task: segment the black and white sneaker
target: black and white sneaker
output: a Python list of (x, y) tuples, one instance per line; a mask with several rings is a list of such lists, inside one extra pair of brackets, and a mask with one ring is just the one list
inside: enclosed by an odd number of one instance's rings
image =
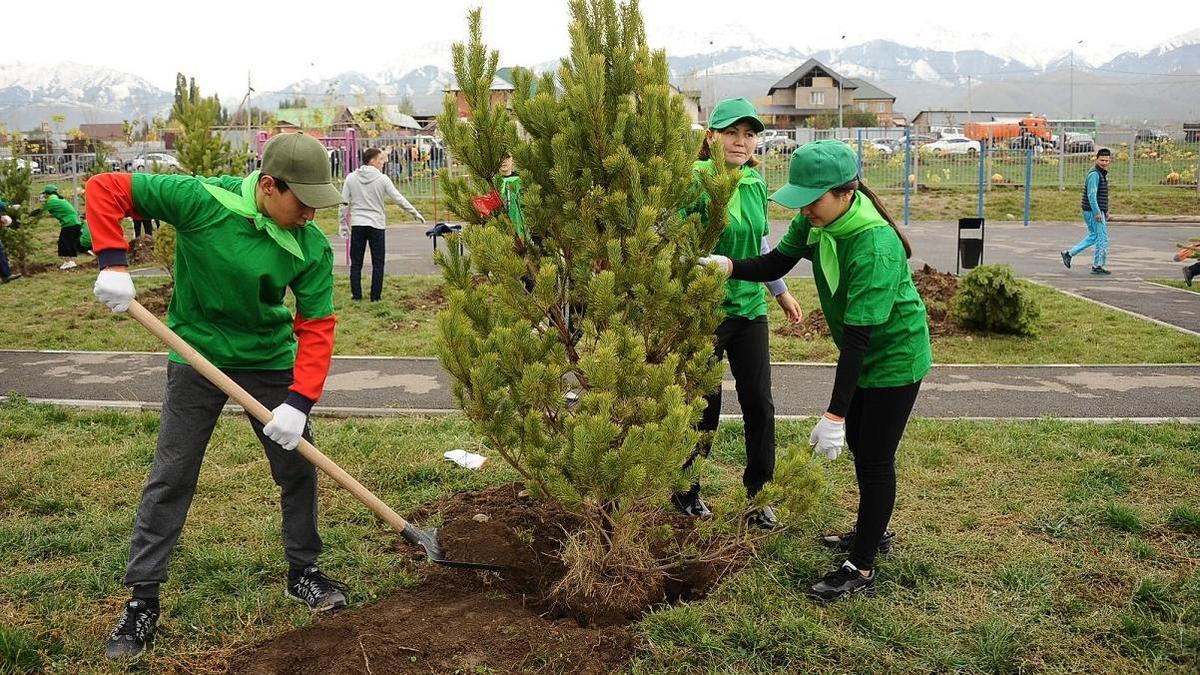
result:
[(700, 491), (699, 486), (695, 486), (689, 490), (676, 492), (671, 497), (672, 505), (683, 514), (695, 517), (706, 517), (712, 515), (711, 511), (700, 497)]
[[(842, 534), (838, 534), (828, 535), (821, 537), (820, 541), (822, 545), (839, 553), (848, 553), (853, 546), (857, 532), (853, 531)], [(880, 554), (890, 554), (892, 551), (892, 545), (894, 536), (894, 532), (889, 531), (885, 532), (878, 546), (878, 550)]]
[(807, 594), (812, 599), (825, 602), (837, 600), (846, 595), (862, 594), (869, 596), (875, 596), (876, 592), (874, 571), (869, 577), (864, 577), (856, 567), (849, 561), (845, 561), (839, 568), (829, 573), (819, 582), (811, 587)]
[(346, 590), (345, 585), (328, 577), (315, 565), (311, 565), (304, 570), (302, 574), (288, 583), (285, 594), (289, 597), (304, 603), (314, 612), (323, 612), (347, 607)]
[(126, 603), (122, 615), (107, 641), (105, 648), (105, 656), (109, 659), (133, 658), (142, 655), (153, 638), (159, 616), (159, 611), (151, 608), (144, 599), (131, 599)]
[(1071, 269), (1072, 256), (1066, 249), (1060, 252), (1061, 259), (1064, 265), (1067, 269)]
[(745, 517), (747, 525), (760, 528), (766, 530), (774, 530), (780, 526), (777, 520), (773, 510), (770, 506), (765, 506), (760, 509), (754, 509), (747, 513)]

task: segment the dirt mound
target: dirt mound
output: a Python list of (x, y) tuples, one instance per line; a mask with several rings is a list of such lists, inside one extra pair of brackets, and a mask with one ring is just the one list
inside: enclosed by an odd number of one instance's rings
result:
[[(958, 287), (958, 277), (950, 273), (942, 273), (926, 264), (922, 269), (913, 273), (913, 280), (918, 292), (926, 306), (931, 337), (959, 334), (966, 332), (950, 317), (950, 311), (953, 305), (952, 301)], [(773, 330), (777, 335), (800, 338), (810, 340), (829, 336), (829, 330), (821, 310), (817, 309), (806, 314), (800, 324), (784, 324)]]
[(162, 285), (144, 290), (138, 288), (137, 299), (147, 310), (161, 318), (165, 318), (167, 311), (173, 292), (173, 282), (169, 282)]
[(432, 310), (439, 311), (448, 307), (448, 300), (445, 293), (445, 289), (443, 285), (438, 285), (427, 291), (421, 293), (415, 296), (406, 297), (400, 301), (401, 306), (411, 311), (416, 310)]
[(128, 260), (129, 264), (144, 264), (154, 262), (153, 240), (152, 236), (143, 234), (129, 241)]
[[(609, 617), (569, 616), (549, 600), (549, 590), (565, 573), (558, 549), (575, 522), (570, 515), (523, 495), (516, 484), (461, 494), (412, 514), (414, 522), (431, 522), (441, 515), (440, 537), (447, 558), (511, 566), (507, 572), (493, 573), (422, 565), (422, 586), (398, 592), (376, 604), (320, 618), (315, 624), (250, 648), (236, 657), (229, 670), (233, 673), (282, 673), (336, 675), (353, 673), (524, 672), (608, 673), (619, 670), (632, 653), (636, 642), (628, 629), (618, 623), (602, 625)], [(703, 597), (732, 565), (724, 563), (697, 563), (675, 571), (654, 603)], [(692, 520), (665, 515), (653, 525), (669, 525), (677, 538), (685, 538), (692, 530)], [(400, 542), (397, 550), (417, 561), (424, 557)]]

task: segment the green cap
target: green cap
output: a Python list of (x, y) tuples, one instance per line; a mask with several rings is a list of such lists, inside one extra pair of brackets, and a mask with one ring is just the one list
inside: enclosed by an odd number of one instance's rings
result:
[(752, 103), (744, 97), (721, 100), (713, 109), (709, 117), (708, 126), (712, 129), (724, 129), (744, 119), (749, 119), (756, 132), (762, 132), (765, 127), (757, 115), (757, 111)]
[(41, 194), (59, 194), (59, 188), (54, 184), (47, 184), (42, 188)]
[(769, 199), (791, 209), (800, 209), (816, 201), (827, 191), (846, 184), (858, 177), (858, 157), (848, 144), (836, 139), (827, 139), (808, 143), (794, 150), (790, 161), (788, 183), (772, 194)]
[(329, 157), (324, 146), (317, 139), (302, 133), (282, 133), (269, 140), (264, 146), (261, 173), (285, 181), (301, 203), (312, 208), (325, 208), (343, 203), (340, 191), (333, 186)]

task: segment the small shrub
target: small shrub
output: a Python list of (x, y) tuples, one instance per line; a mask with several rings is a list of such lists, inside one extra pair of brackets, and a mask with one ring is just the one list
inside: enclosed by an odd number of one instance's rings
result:
[(1137, 511), (1130, 506), (1114, 503), (1106, 506), (1102, 513), (1101, 519), (1104, 524), (1113, 529), (1121, 531), (1136, 533), (1143, 531), (1143, 525)]
[(1008, 265), (986, 265), (975, 268), (960, 281), (958, 293), (954, 297), (952, 314), (954, 319), (965, 327), (1003, 333), (1022, 335), (1033, 335), (1036, 331), (1036, 323), (1040, 316), (1040, 309), (1030, 293), (1019, 282)]
[(153, 255), (155, 263), (162, 267), (173, 280), (175, 256), (175, 235), (174, 228), (168, 223), (163, 222), (155, 233), (153, 241)]

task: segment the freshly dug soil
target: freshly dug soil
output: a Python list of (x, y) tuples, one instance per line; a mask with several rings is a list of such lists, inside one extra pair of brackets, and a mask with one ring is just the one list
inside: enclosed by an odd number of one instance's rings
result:
[[(575, 523), (571, 516), (520, 494), (521, 485), (512, 484), (477, 492), (463, 493), (411, 515), (414, 522), (426, 523), (441, 515), (440, 539), (448, 559), (505, 565), (511, 568), (501, 574), (421, 565), (425, 575), (419, 588), (402, 590), (373, 605), (319, 618), (315, 624), (242, 651), (230, 666), (230, 673), (342, 675), (367, 673), (494, 672), (608, 673), (620, 669), (633, 652), (636, 643), (629, 629), (608, 616), (567, 615), (548, 600), (548, 591), (564, 572), (557, 554), (562, 540)], [(698, 563), (674, 574), (653, 604), (703, 597), (732, 565), (727, 563)], [(693, 527), (689, 518), (664, 515), (659, 524), (669, 524), (677, 537), (686, 537)], [(397, 555), (423, 561), (423, 551), (414, 551), (401, 541), (397, 546)]]
[(154, 262), (153, 241), (152, 236), (143, 234), (129, 241), (128, 262), (131, 264), (142, 264)]
[(138, 289), (137, 296), (137, 300), (148, 310), (152, 313), (161, 318), (165, 318), (167, 311), (173, 292), (173, 282), (169, 282), (165, 284), (145, 290)]
[(415, 296), (410, 296), (405, 298), (401, 301), (401, 305), (408, 310), (432, 310), (439, 311), (448, 307), (448, 300), (445, 293), (445, 289), (443, 285), (438, 285), (427, 291), (421, 293)]
[[(959, 334), (966, 332), (950, 316), (952, 301), (958, 286), (958, 277), (950, 273), (941, 273), (927, 264), (922, 269), (913, 273), (913, 281), (926, 307), (929, 327), (931, 337)], [(786, 324), (777, 327), (774, 332), (778, 335), (812, 340), (828, 336), (829, 332), (822, 310), (817, 309), (807, 314), (798, 325)]]

